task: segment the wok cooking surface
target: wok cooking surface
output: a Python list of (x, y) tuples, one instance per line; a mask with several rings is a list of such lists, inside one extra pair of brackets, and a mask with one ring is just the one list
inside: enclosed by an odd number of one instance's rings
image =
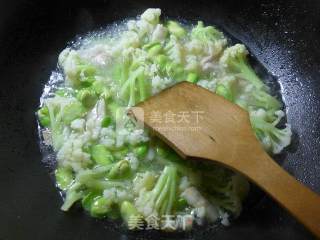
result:
[(103, 1), (71, 2), (53, 1), (45, 3), (41, 1), (19, 1), (9, 0), (0, 2), (0, 178), (0, 240), (25, 239), (131, 239), (138, 238), (157, 239), (161, 238), (176, 239), (314, 239), (309, 233), (270, 198), (263, 195), (240, 216), (229, 228), (198, 228), (191, 233), (181, 234), (135, 233), (126, 233), (109, 220), (98, 221), (77, 210), (65, 214), (59, 210), (62, 200), (49, 175), (47, 170), (41, 162), (42, 157), (39, 149), (37, 127), (34, 113), (39, 103), (39, 98), (51, 72), (56, 66), (58, 54), (76, 35), (97, 29), (109, 23), (128, 17), (134, 17), (148, 7), (160, 7), (166, 17), (176, 18), (180, 17), (192, 21), (202, 20), (206, 23), (216, 25), (248, 46), (252, 53), (279, 81), (287, 111), (287, 118), (294, 132), (293, 145), (281, 156), (284, 168), (316, 192), (320, 193), (320, 122), (319, 118), (320, 108), (320, 2), (307, 0), (301, 1), (233, 1), (229, 0), (219, 1), (188, 0), (180, 1)]

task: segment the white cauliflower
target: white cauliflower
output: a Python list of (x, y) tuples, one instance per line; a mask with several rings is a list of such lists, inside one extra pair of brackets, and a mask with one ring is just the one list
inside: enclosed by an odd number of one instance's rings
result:
[(209, 90), (213, 92), (215, 92), (216, 86), (216, 81), (210, 80), (212, 81), (206, 80), (200, 80), (197, 82), (197, 86), (198, 85)]
[(157, 8), (151, 8), (147, 9), (141, 16), (141, 19), (147, 21), (149, 23), (154, 25), (158, 23), (159, 22), (159, 18), (161, 14), (161, 9)]
[(206, 199), (205, 199), (199, 191), (194, 187), (189, 187), (182, 192), (181, 196), (187, 201), (189, 205), (194, 206), (197, 210), (198, 213), (202, 213), (202, 217), (206, 216), (211, 222), (215, 222), (218, 218), (219, 216), (218, 209), (214, 206)]
[(125, 160), (128, 160), (132, 169), (135, 171), (138, 169), (139, 165), (139, 161), (137, 157), (132, 153), (129, 153), (125, 158)]
[(133, 199), (133, 195), (128, 191), (124, 189), (120, 189), (115, 187), (112, 188), (103, 190), (103, 196), (107, 199), (112, 201), (113, 202), (121, 202), (127, 200), (131, 200)]
[(112, 52), (110, 46), (109, 46), (105, 44), (96, 44), (92, 46), (83, 50), (81, 50), (80, 49), (79, 54), (82, 58), (87, 60), (93, 63), (98, 65), (103, 66), (110, 64), (112, 60)]
[(170, 35), (170, 39), (166, 46), (165, 45), (165, 50), (168, 56), (173, 62), (178, 63), (178, 64), (183, 63), (184, 59), (183, 58), (184, 52), (184, 48), (176, 36), (172, 35)]
[(75, 130), (79, 132), (83, 132), (84, 130), (85, 124), (85, 120), (83, 119), (76, 119), (72, 121), (70, 127), (74, 130)]
[(152, 94), (155, 94), (163, 90), (168, 87), (173, 85), (175, 82), (172, 78), (168, 78), (168, 77), (161, 78), (161, 77), (157, 75), (153, 77), (151, 81), (152, 81)]
[(258, 109), (260, 110), (250, 112), (250, 118), (252, 126), (255, 131), (257, 136), (262, 143), (265, 149), (270, 151), (275, 154), (280, 153), (284, 148), (290, 144), (292, 135), (291, 126), (287, 123), (284, 128), (280, 129), (276, 127), (279, 122), (283, 116), (282, 111), (277, 111), (275, 114), (277, 118), (273, 122), (269, 122), (267, 112), (263, 109)]
[(96, 140), (99, 138), (101, 130), (101, 123), (105, 115), (105, 102), (102, 98), (101, 101), (100, 99), (89, 113), (88, 113), (86, 121), (86, 134), (89, 134), (91, 140)]
[(80, 134), (71, 134), (66, 140), (60, 150), (58, 151), (57, 156), (58, 163), (62, 166), (67, 167), (71, 167), (74, 171), (78, 171), (84, 168), (85, 168), (91, 164), (90, 154), (87, 153), (83, 151), (83, 148), (86, 143), (86, 138), (85, 138)]
[(200, 68), (201, 69), (200, 65), (200, 61), (198, 57), (195, 55), (188, 55), (185, 57), (186, 63), (185, 70), (195, 72), (199, 72)]
[(108, 128), (102, 128), (100, 132), (100, 143), (107, 147), (114, 147), (116, 142), (116, 133), (113, 126), (109, 126)]
[(81, 71), (78, 67), (80, 59), (78, 52), (69, 48), (67, 48), (61, 52), (59, 56), (59, 64), (63, 69), (65, 76), (65, 81), (67, 85), (74, 86), (78, 86), (80, 83), (81, 79), (78, 79), (79, 76), (81, 76)]
[(136, 32), (132, 31), (128, 31), (124, 33), (119, 42), (116, 46), (120, 49), (122, 50), (124, 49), (131, 48), (129, 47), (135, 48), (139, 47), (140, 43), (140, 39), (138, 34)]
[(166, 28), (161, 24), (157, 24), (157, 25), (152, 34), (151, 40), (155, 42), (159, 41), (160, 42), (164, 40), (165, 40), (166, 37), (168, 32)]

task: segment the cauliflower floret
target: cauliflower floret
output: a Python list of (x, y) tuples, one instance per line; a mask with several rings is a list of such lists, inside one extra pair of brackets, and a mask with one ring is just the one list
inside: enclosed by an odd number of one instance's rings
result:
[(62, 66), (63, 69), (66, 77), (66, 83), (70, 84), (71, 85), (78, 85), (78, 71), (77, 67), (79, 55), (78, 54), (75, 50), (71, 50), (70, 48), (65, 48), (67, 49), (63, 50), (59, 56), (59, 65)]
[(252, 84), (259, 90), (267, 89), (266, 88), (266, 87), (249, 63), (247, 59), (248, 52), (246, 48), (243, 44), (236, 44), (236, 45), (226, 48), (223, 53), (219, 61), (222, 66), (228, 71), (234, 74), (239, 78), (243, 79)]
[(205, 72), (210, 72), (215, 70), (218, 66), (213, 61), (213, 55), (211, 54), (201, 59), (200, 64), (202, 68), (202, 71)]
[(149, 139), (145, 133), (143, 129), (136, 129), (132, 131), (127, 135), (127, 142), (132, 145), (135, 145), (141, 142), (145, 142), (149, 140)]
[(123, 50), (121, 54), (123, 58), (133, 59), (134, 61), (144, 63), (142, 62), (146, 62), (148, 58), (148, 56), (147, 52), (141, 49), (137, 48), (130, 47), (128, 48)]
[(99, 136), (101, 128), (101, 121), (98, 120), (93, 118), (89, 118), (86, 122), (86, 131), (89, 135), (90, 134), (92, 140), (97, 140)]
[(136, 33), (141, 39), (147, 35), (147, 36), (151, 35), (154, 30), (155, 26), (157, 25), (159, 21), (159, 17), (161, 13), (161, 9), (147, 9), (141, 16), (139, 20), (132, 20), (128, 21), (127, 25), (128, 29), (129, 30)]
[(92, 63), (103, 66), (108, 64), (111, 62), (112, 58), (112, 54), (110, 46), (101, 44), (98, 44), (83, 50), (79, 52), (79, 53), (82, 58), (92, 62)]
[(167, 30), (162, 24), (157, 24), (156, 28), (155, 29), (152, 34), (152, 38), (151, 36), (152, 41), (157, 42), (157, 41), (161, 42), (161, 41), (165, 40), (168, 31)]
[(227, 44), (227, 40), (225, 39), (221, 39), (217, 41), (216, 41), (211, 45), (209, 45), (209, 54), (210, 54), (214, 57), (216, 58), (218, 56), (222, 53)]
[(103, 195), (105, 198), (110, 200), (114, 202), (121, 202), (127, 200), (132, 200), (133, 198), (132, 194), (130, 192), (123, 189), (121, 189), (113, 187), (114, 188), (106, 189), (103, 191)]
[(133, 145), (135, 145), (139, 143), (145, 142), (149, 140), (149, 138), (143, 129), (137, 129), (119, 128), (121, 129), (117, 129), (116, 134), (117, 132), (116, 139), (116, 146), (119, 147), (123, 146), (126, 143)]
[(106, 146), (107, 147), (111, 147), (115, 146), (116, 140), (116, 134), (113, 126), (109, 126), (108, 128), (102, 128), (100, 134), (100, 143)]
[(275, 154), (280, 153), (282, 150), (284, 148), (290, 144), (292, 135), (291, 126), (287, 123), (284, 128), (280, 129), (276, 127), (279, 122), (284, 114), (278, 111), (274, 115), (278, 117), (272, 122), (269, 122), (268, 116), (267, 112), (263, 109), (259, 109), (256, 111), (251, 111), (250, 116), (251, 124), (256, 133), (257, 136), (262, 143), (265, 149)]
[(202, 211), (202, 216), (206, 216), (211, 222), (215, 222), (218, 218), (219, 216), (218, 209), (212, 205), (209, 201), (205, 199), (199, 191), (194, 187), (190, 187), (188, 188), (182, 192), (181, 196), (187, 201), (189, 205), (193, 206), (197, 209)]
[(151, 64), (148, 71), (146, 69), (145, 72), (146, 76), (147, 74), (151, 76), (152, 77), (153, 77), (158, 73), (159, 69), (158, 65), (156, 64)]
[(215, 27), (211, 26), (204, 26), (203, 22), (199, 21), (197, 25), (197, 26), (192, 29), (191, 34), (192, 44), (188, 49), (192, 51), (195, 51), (195, 54), (202, 54), (209, 55), (213, 57), (217, 57), (222, 51), (226, 45), (227, 41), (221, 32), (216, 29)]
[(152, 94), (155, 94), (170, 86), (174, 84), (176, 82), (172, 79), (167, 77), (162, 78), (158, 75), (152, 78)]
[(94, 140), (98, 139), (102, 126), (101, 128), (101, 123), (105, 115), (105, 103), (103, 99), (98, 101), (93, 109), (89, 112), (87, 116), (86, 127), (86, 133), (90, 135), (92, 140)]
[(96, 69), (92, 64), (90, 61), (81, 57), (78, 51), (70, 49), (71, 48), (66, 48), (59, 56), (59, 66), (61, 66), (65, 75), (65, 84), (73, 87), (77, 87), (80, 86), (82, 82), (84, 82), (88, 80), (88, 78), (94, 77), (95, 72), (96, 74)]
[(139, 166), (139, 161), (137, 157), (132, 153), (129, 153), (125, 158), (125, 160), (128, 160), (132, 169), (135, 170), (137, 170)]
[(190, 41), (185, 44), (185, 48), (189, 54), (196, 55), (202, 55), (205, 51), (204, 52), (204, 47), (199, 40), (195, 39), (194, 39)]
[(135, 205), (141, 214), (142, 214), (146, 217), (152, 215), (161, 217), (165, 214), (171, 214), (173, 211), (173, 205), (175, 201), (176, 196), (177, 180), (177, 169), (172, 166), (166, 166), (159, 177), (155, 185), (152, 190), (148, 191), (144, 188), (139, 192), (139, 196), (135, 200)]
[(139, 47), (140, 43), (140, 39), (138, 34), (136, 32), (132, 31), (128, 31), (124, 33), (118, 45), (121, 49), (125, 49), (130, 48), (130, 47), (135, 48)]
[(58, 95), (57, 95), (53, 98), (51, 98), (45, 99), (45, 105), (47, 106), (51, 106), (55, 108), (56, 107), (62, 109), (66, 106), (75, 102), (77, 100), (74, 98), (70, 98), (62, 97)]
[(185, 70), (194, 72), (198, 72), (200, 69), (200, 65), (199, 61), (200, 62), (197, 56), (193, 55), (188, 55), (185, 57), (186, 63)]
[(137, 21), (135, 20), (130, 20), (127, 22), (127, 26), (128, 30), (132, 31), (136, 31), (137, 29)]
[(78, 171), (84, 168), (85, 168), (91, 164), (90, 154), (87, 153), (83, 151), (83, 147), (86, 143), (85, 138), (83, 138), (81, 134), (71, 134), (66, 140), (60, 150), (58, 151), (57, 156), (58, 163), (62, 166), (67, 167), (71, 167), (74, 171)]
[(212, 57), (216, 59), (222, 52), (227, 44), (227, 40), (225, 39), (220, 39), (213, 42), (211, 41), (204, 42), (197, 39), (192, 39), (191, 41), (186, 43), (185, 46), (186, 50), (189, 54), (193, 54), (199, 56), (206, 56), (210, 55)]
[(84, 119), (76, 119), (72, 121), (70, 127), (74, 130), (81, 132), (83, 132), (84, 131), (85, 121)]
[(138, 32), (137, 32), (140, 38), (142, 38), (147, 35), (148, 36), (152, 33), (154, 29), (154, 25), (149, 23), (149, 22), (142, 20), (138, 21), (137, 20), (137, 24)]
[(228, 48), (223, 52), (223, 54), (220, 59), (220, 63), (226, 65), (224, 66), (228, 66), (229, 63), (227, 63), (233, 59), (237, 58), (239, 56), (246, 56), (248, 55), (248, 51), (245, 46), (246, 45), (240, 44), (235, 44), (235, 45)]
[(183, 56), (184, 48), (182, 44), (180, 42), (176, 36), (172, 35), (170, 35), (170, 39), (166, 46), (165, 45), (165, 50), (168, 56), (173, 62), (178, 63), (182, 63), (183, 61)]
[(146, 21), (152, 24), (157, 24), (159, 22), (159, 18), (161, 14), (161, 9), (157, 8), (151, 8), (147, 9), (141, 16), (141, 19)]
[(213, 92), (215, 92), (216, 88), (216, 81), (212, 80), (211, 81), (207, 80), (200, 80), (197, 82), (197, 86), (198, 85), (209, 90)]

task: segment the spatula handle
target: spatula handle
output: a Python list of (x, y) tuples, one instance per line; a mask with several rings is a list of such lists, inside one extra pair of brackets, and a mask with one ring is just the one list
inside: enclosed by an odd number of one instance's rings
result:
[(259, 167), (255, 166), (255, 167), (244, 170), (244, 173), (258, 185), (263, 189), (274, 199), (291, 213), (300, 222), (320, 239), (320, 197), (297, 180), (284, 170), (265, 153), (263, 152), (259, 157), (255, 155), (255, 162), (259, 162)]

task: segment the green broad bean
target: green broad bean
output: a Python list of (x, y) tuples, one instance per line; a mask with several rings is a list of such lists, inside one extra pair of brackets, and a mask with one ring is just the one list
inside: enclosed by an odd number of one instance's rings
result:
[(97, 164), (102, 165), (107, 165), (111, 164), (114, 160), (113, 156), (110, 151), (107, 150), (106, 147), (100, 144), (92, 146), (91, 151), (91, 156), (92, 158)]
[(146, 144), (142, 144), (138, 146), (136, 146), (133, 150), (134, 154), (139, 158), (144, 158), (146, 155), (148, 151), (148, 145)]
[(74, 176), (72, 170), (68, 168), (60, 167), (56, 169), (55, 172), (56, 183), (59, 188), (64, 191), (68, 189), (70, 187), (74, 180)]
[(111, 211), (112, 207), (112, 201), (101, 196), (101, 197), (96, 197), (92, 203), (90, 210), (90, 214), (94, 217), (104, 217)]

